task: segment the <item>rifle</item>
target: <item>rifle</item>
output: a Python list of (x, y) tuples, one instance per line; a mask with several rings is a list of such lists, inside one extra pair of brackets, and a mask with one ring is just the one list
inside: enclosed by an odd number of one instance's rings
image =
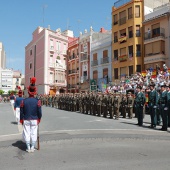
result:
[(39, 126), (38, 124), (37, 133), (37, 150), (40, 150), (40, 146), (39, 135)]

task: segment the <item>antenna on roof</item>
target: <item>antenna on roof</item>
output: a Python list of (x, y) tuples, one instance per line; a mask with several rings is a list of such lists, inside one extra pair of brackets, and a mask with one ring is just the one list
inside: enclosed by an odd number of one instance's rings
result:
[(43, 26), (44, 28), (45, 16), (45, 8), (47, 8), (47, 5), (45, 4), (42, 6), (43, 10)]

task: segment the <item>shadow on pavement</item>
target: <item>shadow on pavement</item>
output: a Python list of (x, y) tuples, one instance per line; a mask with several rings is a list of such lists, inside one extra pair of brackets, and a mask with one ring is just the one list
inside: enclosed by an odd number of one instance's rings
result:
[(16, 147), (23, 151), (27, 150), (26, 149), (26, 145), (23, 141), (19, 140), (21, 141), (17, 141), (11, 145), (15, 147)]
[(11, 122), (11, 124), (18, 125), (18, 123), (16, 122)]

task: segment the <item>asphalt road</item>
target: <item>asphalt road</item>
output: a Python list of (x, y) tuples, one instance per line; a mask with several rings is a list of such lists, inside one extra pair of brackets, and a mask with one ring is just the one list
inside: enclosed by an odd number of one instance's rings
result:
[(144, 170), (142, 169), (149, 170), (170, 170), (170, 131), (166, 132), (159, 131), (161, 127), (159, 126), (155, 129), (147, 128), (150, 124), (150, 118), (147, 114), (144, 119), (144, 126), (142, 127), (135, 125), (137, 122), (136, 118), (130, 119), (125, 119), (121, 118), (118, 120), (82, 114), (73, 112), (69, 112), (42, 106), (43, 116), (40, 125), (40, 151), (37, 150), (33, 153), (29, 153), (25, 152), (25, 145), (22, 141), (21, 132), (22, 134), (22, 125), (15, 125), (15, 119), (13, 110), (9, 103), (0, 103), (0, 169), (5, 170), (86, 170)]

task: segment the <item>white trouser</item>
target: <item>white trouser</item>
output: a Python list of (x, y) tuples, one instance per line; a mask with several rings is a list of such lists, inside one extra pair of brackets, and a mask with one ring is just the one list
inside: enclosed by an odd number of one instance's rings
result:
[(15, 113), (17, 123), (18, 122), (20, 121), (20, 108), (16, 108)]
[(22, 133), (24, 141), (28, 143), (36, 142), (37, 140), (37, 126), (38, 128), (37, 124), (37, 120), (24, 120), (23, 127), (23, 135)]
[(12, 107), (14, 104), (14, 100), (10, 100)]

